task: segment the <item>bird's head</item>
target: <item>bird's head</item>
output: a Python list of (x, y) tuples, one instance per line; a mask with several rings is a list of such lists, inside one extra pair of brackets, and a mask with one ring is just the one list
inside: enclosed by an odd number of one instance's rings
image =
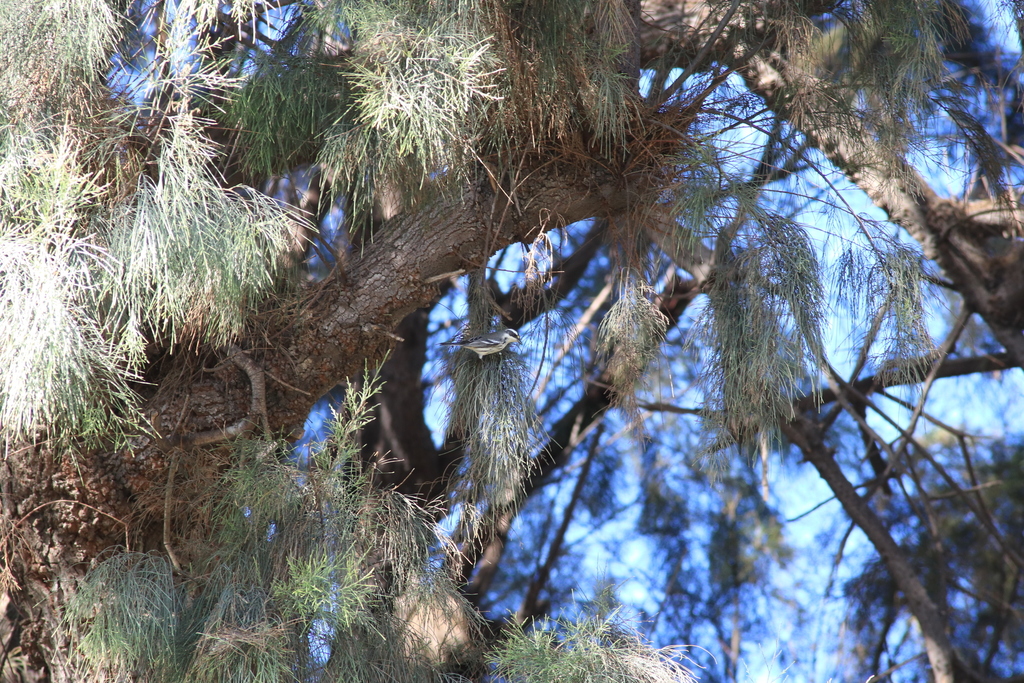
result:
[(517, 331), (513, 329), (506, 329), (504, 333), (504, 340), (506, 344), (517, 342), (521, 342), (520, 337)]

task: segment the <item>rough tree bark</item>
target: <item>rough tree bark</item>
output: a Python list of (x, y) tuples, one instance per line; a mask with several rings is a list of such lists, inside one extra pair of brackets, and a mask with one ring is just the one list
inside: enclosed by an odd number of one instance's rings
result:
[[(348, 269), (306, 289), (300, 301), (266, 314), (262, 330), (236, 342), (235, 349), (155, 350), (142, 387), (143, 413), (150, 417), (155, 433), (139, 435), (128, 447), (59, 452), (44, 439), (8, 451), (3, 460), (3, 558), (16, 582), (10, 591), (23, 616), (21, 643), (32, 667), (49, 667), (51, 681), (75, 681), (72, 662), (68, 661), (68, 639), (61, 624), (62, 606), (91, 562), (109, 547), (164, 551), (161, 516), (138, 514), (137, 502), (165, 489), (172, 452), (179, 454), (185, 471), (219, 444), (265, 425), (272, 434), (297, 438), (306, 415), (316, 400), (339, 382), (363, 372), (365, 362), (378, 363), (401, 335), (394, 332), (405, 317), (437, 296), (438, 284), (451, 274), (479, 267), (498, 249), (579, 220), (623, 211), (635, 188), (602, 170), (568, 168), (550, 163), (516, 187), (515, 203), (495, 196), (484, 179), (461, 199), (434, 203), (387, 221)], [(432, 494), (433, 473), (418, 474), (418, 488)], [(400, 331), (421, 335), (412, 322)]]
[[(798, 107), (796, 93), (825, 91), (817, 75), (808, 72), (772, 28), (770, 3), (759, 8), (763, 14), (745, 26), (738, 41), (729, 30), (716, 35), (714, 22), (695, 23), (694, 18), (707, 11), (704, 3), (654, 0), (645, 4), (645, 59), (653, 59), (673, 48), (680, 49), (684, 60), (702, 54), (739, 72), (751, 92), (760, 95), (776, 116), (788, 121), (896, 223), (921, 244), (924, 256), (939, 265), (955, 290), (962, 295), (969, 311), (979, 313), (1008, 354), (1008, 366), (1024, 366), (1024, 243), (1020, 240), (1022, 220), (1019, 209), (989, 201), (966, 203), (938, 196), (913, 168), (888, 163), (894, 156), (874, 147), (873, 139), (866, 127), (861, 135), (849, 134), (850, 117), (843, 118), (843, 127), (831, 126), (827, 107)], [(850, 518), (867, 534), (908, 602), (921, 628), (936, 681), (947, 683), (972, 677), (959, 665), (947, 632), (948, 624), (918, 578), (905, 555), (865, 501), (861, 499), (823, 444), (820, 428), (801, 416), (791, 423), (781, 425), (784, 432), (803, 451), (839, 499)], [(706, 26), (682, 45), (668, 45), (663, 38), (673, 26), (683, 23)], [(828, 12), (830, 3), (812, 3), (807, 14)]]
[[(458, 200), (437, 202), (387, 220), (360, 256), (325, 281), (307, 288), (300, 301), (262, 316), (261, 328), (229, 349), (154, 349), (141, 392), (155, 432), (139, 436), (127, 447), (61, 452), (44, 439), (4, 453), (0, 486), (5, 533), (0, 548), (17, 584), (10, 591), (22, 615), (21, 642), (34, 667), (49, 666), (52, 681), (76, 681), (61, 622), (61, 606), (91, 562), (109, 547), (128, 546), (134, 550), (164, 550), (163, 518), (138, 514), (137, 502), (165, 489), (173, 452), (186, 469), (209, 455), (198, 447), (212, 447), (264, 425), (273, 434), (296, 435), (313, 403), (337, 383), (362, 371), (365, 361), (377, 362), (393, 347), (392, 378), (413, 388), (383, 398), (380, 431), (369, 442), (395, 454), (395, 465), (381, 475), (428, 499), (439, 494), (447, 458), (425, 440), (419, 378), (427, 316), (416, 310), (430, 303), (448, 275), (482, 266), (495, 250), (550, 229), (590, 217), (613, 217), (629, 209), (645, 182), (641, 172), (625, 179), (599, 167), (571, 168), (539, 160), (515, 191), (516, 202), (505, 201), (483, 179)], [(921, 244), (926, 256), (939, 264), (970, 307), (985, 319), (1017, 367), (1024, 361), (1024, 245), (1004, 237), (1018, 234), (1019, 217), (997, 207), (941, 199), (915, 175), (885, 176), (853, 162), (866, 152), (849, 148), (850, 138), (832, 140), (825, 129), (787, 109), (786, 94), (810, 76), (791, 67), (784, 49), (772, 51), (773, 35), (763, 34), (758, 52), (772, 58), (749, 61), (750, 45), (734, 45), (727, 30), (716, 35), (705, 2), (651, 0), (642, 4), (638, 57), (643, 62), (677, 49), (683, 67), (696, 56), (729, 64), (745, 77), (750, 88), (790, 121)], [(880, 551), (922, 626), (937, 681), (953, 680), (955, 658), (939, 614), (901, 552), (827, 452), (813, 426), (799, 420), (785, 427)], [(666, 293), (663, 307), (677, 312), (696, 296), (712, 269), (708, 252), (678, 254), (667, 243), (664, 249), (697, 279), (678, 291)], [(562, 420), (571, 426), (579, 415), (591, 421), (610, 399), (595, 387)], [(501, 558), (500, 537), (468, 562), (492, 569)], [(669, 30), (683, 24), (697, 27), (683, 44), (668, 41)], [(392, 426), (416, 413), (412, 431), (402, 436)], [(546, 452), (553, 467), (566, 440), (563, 435)], [(484, 590), (491, 574), (483, 572), (469, 590)], [(783, 3), (761, 3), (761, 12), (787, 11)], [(829, 11), (830, 2), (811, 6), (810, 13)], [(523, 314), (510, 309), (512, 320)]]

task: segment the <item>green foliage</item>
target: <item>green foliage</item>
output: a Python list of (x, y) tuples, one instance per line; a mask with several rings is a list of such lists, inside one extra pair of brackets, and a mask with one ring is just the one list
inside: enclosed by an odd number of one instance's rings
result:
[(94, 87), (102, 74), (102, 68), (114, 46), (120, 26), (119, 6), (123, 3), (98, 2), (94, 0), (56, 0), (52, 2), (36, 2), (32, 0), (5, 0), (0, 6), (0, 51), (5, 57), (0, 66), (0, 121), (16, 120), (26, 115), (46, 117), (64, 110), (76, 110), (84, 103), (84, 96)]
[(872, 269), (868, 273), (867, 278), (870, 283), (870, 300), (883, 315), (883, 330), (888, 330), (889, 334), (885, 336), (887, 357), (898, 364), (902, 360), (913, 360), (934, 351), (934, 345), (925, 326), (923, 276), (919, 252), (901, 245), (881, 255)]
[(169, 561), (162, 557), (135, 553), (115, 553), (92, 569), (67, 606), (65, 617), (71, 625), (88, 625), (87, 630), (74, 630), (81, 635), (78, 646), (88, 660), (112, 672), (130, 672), (144, 667), (158, 679), (171, 676), (180, 665), (175, 656), (182, 611), (186, 604), (186, 593), (180, 585), (176, 585)]
[(865, 330), (866, 339), (875, 350), (869, 357), (877, 365), (900, 378), (909, 378), (913, 363), (935, 351), (935, 347), (926, 327), (924, 278), (919, 253), (906, 245), (877, 240), (870, 250), (854, 248), (844, 251), (837, 265), (837, 289), (844, 294), (844, 299), (857, 319), (873, 321), (869, 329)]
[[(344, 60), (343, 114), (325, 131), (320, 161), (341, 182), (357, 225), (376, 203), (407, 205), (428, 193), (460, 188), (479, 157), (518, 159), (529, 145), (580, 146), (583, 135), (591, 139), (606, 156), (621, 148), (636, 114), (632, 80), (618, 63), (632, 37), (626, 29), (630, 21), (624, 2), (605, 0), (592, 7), (586, 3), (468, 3), (461, 0), (434, 3), (366, 1), (328, 4), (307, 14), (304, 22), (331, 37), (342, 24), (351, 35), (352, 50)], [(566, 98), (567, 89), (578, 94)]]
[(848, 131), (856, 137), (873, 138), (877, 145), (862, 145), (856, 159), (849, 159), (856, 166), (882, 168), (897, 177), (910, 177), (906, 159), (911, 153), (924, 151), (938, 122), (945, 117), (956, 127), (958, 135), (982, 167), (997, 196), (1003, 195), (1007, 159), (967, 101), (973, 98), (959, 78), (949, 78), (949, 56), (962, 50), (969, 37), (968, 16), (974, 11), (954, 3), (897, 0), (892, 2), (849, 3), (834, 14), (834, 22), (824, 24), (821, 31), (808, 31), (805, 54), (810, 68), (826, 76), (825, 82), (794, 101), (795, 107), (820, 130)]
[(514, 683), (547, 683), (554, 681), (569, 683), (670, 683), (689, 683), (695, 680), (691, 673), (677, 661), (678, 653), (668, 649), (655, 649), (643, 641), (638, 634), (617, 618), (614, 612), (606, 616), (586, 616), (577, 621), (559, 620), (534, 625), (528, 630), (514, 625), (493, 655), (496, 674)]
[[(635, 273), (629, 272), (622, 275), (619, 297), (601, 321), (597, 337), (597, 352), (607, 358), (607, 372), (620, 404), (629, 410), (631, 401), (648, 366), (656, 357), (668, 325), (668, 320), (651, 300), (653, 288)], [(640, 420), (636, 419), (634, 424), (641, 425)]]
[(124, 410), (134, 402), (128, 383), (133, 378), (132, 367), (106, 335), (87, 299), (93, 286), (90, 276), (93, 267), (104, 263), (92, 245), (66, 237), (55, 237), (42, 242), (8, 234), (0, 234), (0, 289), (4, 294), (0, 306), (0, 420), (6, 438), (26, 438), (48, 427), (53, 438), (102, 436), (119, 423), (108, 411), (112, 408)]
[(928, 108), (930, 92), (947, 73), (940, 45), (951, 31), (963, 31), (963, 27), (949, 26), (950, 14), (943, 11), (943, 3), (923, 3), (916, 0), (897, 0), (890, 2), (876, 2), (855, 6), (844, 22), (847, 31), (848, 51), (849, 87), (866, 91), (867, 96), (879, 100), (876, 105), (864, 109), (884, 145), (892, 149), (906, 149), (907, 140), (917, 136), (915, 122)]
[(200, 339), (223, 343), (240, 333), (259, 303), (278, 283), (278, 258), (287, 248), (288, 217), (272, 200), (246, 188), (223, 191), (209, 167), (211, 153), (188, 114), (174, 119), (160, 158), (161, 173), (155, 182), (143, 176), (135, 195), (101, 211), (105, 191), (87, 171), (82, 131), (69, 125), (29, 128), (10, 125), (0, 130), (0, 320), (2, 324), (0, 387), (2, 423), (5, 436), (17, 438), (45, 429), (51, 437), (98, 436), (133, 425), (131, 388), (146, 339), (165, 334), (172, 341)]
[(448, 399), (447, 435), (462, 440), (465, 456), (455, 488), (455, 503), (461, 503), (462, 522), (467, 531), (480, 532), (477, 516), (487, 503), (502, 508), (513, 505), (520, 499), (522, 487), (531, 466), (531, 455), (539, 440), (539, 424), (529, 392), (533, 382), (531, 369), (524, 358), (510, 349), (480, 359), (471, 351), (460, 349), (449, 357), (447, 374), (451, 382)]
[(319, 619), (325, 620), (335, 628), (352, 629), (367, 614), (373, 598), (373, 584), (361, 570), (365, 559), (352, 555), (341, 559), (348, 562), (344, 568), (327, 555), (314, 553), (307, 557), (288, 557), (289, 573), (288, 580), (279, 581), (274, 584), (273, 594), (276, 601), (287, 612), (299, 615), (309, 622)]
[(52, 437), (99, 436), (116, 426), (134, 399), (129, 386), (138, 355), (129, 340), (110, 330), (101, 312), (102, 290), (96, 279), (110, 275), (116, 266), (108, 252), (79, 234), (89, 203), (101, 191), (83, 173), (78, 163), (79, 149), (69, 129), (40, 129), (33, 131), (9, 125), (0, 130), (0, 423), (5, 438), (23, 438), (48, 428)]
[[(176, 17), (181, 16), (188, 22), (194, 22), (197, 29), (202, 30), (208, 28), (214, 24), (220, 11), (228, 9), (218, 0), (179, 0), (174, 12)], [(231, 17), (241, 23), (251, 18), (258, 0), (233, 0), (229, 5)]]
[[(170, 94), (180, 114), (164, 119), (169, 124), (161, 140), (151, 141), (159, 151), (156, 181), (138, 177), (137, 150), (126, 142), (138, 123), (128, 108), (94, 97), (100, 92), (99, 69), (113, 48), (121, 6), (103, 3), (14, 3), (0, 9), (4, 49), (25, 57), (4, 62), (0, 78), (5, 93), (0, 138), (0, 233), (2, 268), (3, 373), (0, 377), (3, 435), (17, 438), (44, 431), (51, 437), (116, 435), (136, 422), (131, 410), (135, 398), (130, 389), (145, 343), (165, 333), (170, 342), (201, 339), (221, 344), (239, 333), (259, 302), (278, 284), (278, 257), (287, 249), (287, 219), (274, 202), (246, 188), (225, 191), (212, 166), (214, 150), (188, 112), (196, 97), (230, 84), (214, 67), (186, 63), (180, 58), (192, 35), (191, 6), (180, 7), (166, 39), (158, 44), (155, 90)], [(46, 117), (57, 110), (65, 117), (60, 126)], [(134, 196), (124, 198), (125, 185)], [(23, 119), (31, 125), (9, 123)]]
[(314, 24), (321, 16), (340, 16), (355, 37), (355, 49), (347, 64), (345, 93), (348, 109), (326, 132), (321, 159), (344, 186), (356, 224), (372, 207), (373, 198), (408, 199), (425, 191), (456, 187), (464, 180), (473, 145), (481, 132), (481, 108), (495, 97), (495, 76), (499, 71), (487, 38), (475, 32), (466, 15), (416, 3), (366, 2), (329, 6), (311, 17)]
[(135, 329), (149, 327), (173, 341), (198, 338), (221, 345), (240, 333), (258, 303), (272, 290), (279, 267), (279, 257), (287, 248), (287, 217), (273, 200), (249, 188), (222, 189), (206, 164), (211, 152), (198, 133), (196, 122), (187, 114), (175, 119), (160, 158), (160, 175), (154, 183), (143, 176), (135, 197), (113, 209), (102, 233), (111, 255), (119, 265), (106, 282), (115, 315)]
[(361, 471), (356, 434), (369, 418), (372, 399), (380, 384), (367, 381), (361, 388), (350, 387), (330, 440), (316, 455), (308, 473), (280, 461), (280, 443), (250, 442), (239, 445), (237, 463), (223, 475), (213, 506), (218, 528), (215, 547), (194, 562), (184, 581), (177, 581), (169, 563), (154, 556), (121, 552), (100, 563), (85, 578), (66, 617), (93, 672), (117, 676), (133, 674), (155, 681), (288, 681), (308, 675), (350, 681), (433, 680), (432, 667), (453, 645), (435, 632), (446, 621), (452, 630), (474, 631), (476, 622), (443, 567), (451, 546), (438, 535), (430, 513), (398, 493), (371, 486), (371, 473)]
[(807, 234), (799, 225), (776, 216), (758, 216), (743, 248), (738, 246), (718, 265), (705, 310), (696, 331), (710, 353), (703, 378), (706, 394), (704, 421), (713, 437), (707, 447), (709, 453), (731, 443), (751, 443), (755, 434), (792, 415), (792, 401), (804, 379), (817, 370), (823, 359), (821, 327), (824, 316), (824, 293), (818, 261)]
[(495, 18), (496, 52), (502, 65), (507, 65), (506, 99), (501, 114), (509, 130), (509, 146), (515, 149), (526, 141), (541, 147), (551, 144), (572, 149), (578, 144), (577, 135), (591, 135), (601, 153), (610, 155), (626, 138), (633, 115), (632, 107), (636, 100), (632, 81), (618, 63), (632, 41), (628, 28), (631, 22), (626, 4), (618, 0), (602, 0), (595, 3), (569, 2), (529, 2), (509, 4)]
[(319, 61), (273, 54), (256, 56), (253, 70), (229, 102), (227, 115), (239, 128), (240, 149), (246, 169), (257, 176), (281, 173), (313, 160), (316, 155), (318, 137), (330, 123), (339, 118), (339, 106), (344, 100), (345, 83), (338, 70)]
[(72, 234), (102, 190), (80, 165), (81, 144), (76, 138), (74, 129), (69, 126), (32, 126), (7, 123), (0, 130), (0, 216), (12, 232), (27, 236), (44, 236), (48, 233)]
[[(690, 249), (697, 239), (715, 236), (727, 227), (736, 214), (727, 202), (735, 197), (729, 185), (736, 187), (740, 183), (730, 183), (731, 178), (724, 173), (723, 167), (727, 162), (728, 157), (712, 138), (705, 138), (701, 143), (684, 146), (672, 161), (679, 168), (679, 179), (671, 195), (671, 215), (678, 220), (680, 227), (675, 237), (682, 249)], [(752, 207), (748, 200), (751, 196), (747, 193), (743, 195), (736, 194), (735, 198), (740, 204), (739, 209), (745, 213)]]
[(203, 625), (188, 672), (181, 680), (209, 682), (258, 683), (296, 680), (293, 673), (295, 644), (281, 614), (277, 610), (263, 587), (230, 583), (223, 587)]
[[(533, 383), (532, 369), (521, 355), (508, 347), (500, 353), (480, 357), (466, 349), (453, 350), (445, 359), (445, 373), (449, 381), (447, 396), (446, 439), (460, 439), (465, 454), (455, 483), (453, 505), (458, 506), (463, 533), (471, 535), (487, 530), (480, 524), (482, 514), (490, 507), (491, 511), (512, 507), (520, 500), (522, 487), (532, 465), (531, 456), (540, 439), (541, 428), (530, 393)], [(496, 330), (493, 319), (494, 303), (481, 270), (469, 275), (469, 321), (461, 335), (470, 337)]]

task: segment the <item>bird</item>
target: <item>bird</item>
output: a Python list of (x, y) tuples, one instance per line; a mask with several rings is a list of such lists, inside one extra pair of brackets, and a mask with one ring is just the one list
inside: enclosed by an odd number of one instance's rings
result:
[(505, 349), (509, 344), (520, 341), (519, 335), (515, 329), (503, 329), (462, 340), (442, 342), (440, 346), (456, 346), (470, 350), (477, 354), (480, 360), (487, 355), (495, 354)]

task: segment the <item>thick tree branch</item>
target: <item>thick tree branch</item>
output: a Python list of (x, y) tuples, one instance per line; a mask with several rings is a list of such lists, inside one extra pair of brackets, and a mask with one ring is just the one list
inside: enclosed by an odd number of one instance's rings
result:
[(421, 308), (409, 314), (399, 325), (396, 332), (404, 340), (395, 346), (380, 371), (383, 384), (375, 417), (363, 430), (364, 457), (377, 459), (373, 470), (383, 483), (394, 486), (402, 492), (426, 501), (435, 501), (447, 488), (447, 473), (451, 462), (435, 448), (424, 414), (425, 403), (422, 375), (427, 353), (429, 309)]
[(750, 89), (761, 96), (778, 115), (789, 120), (816, 147), (898, 225), (902, 226), (921, 246), (925, 256), (939, 264), (972, 311), (980, 313), (996, 337), (1020, 366), (1024, 359), (1024, 243), (1009, 238), (1022, 232), (1017, 212), (988, 201), (964, 205), (955, 200), (939, 197), (916, 171), (903, 160), (880, 148), (870, 130), (853, 116), (839, 111), (797, 110), (792, 103), (799, 100), (793, 93), (826, 90), (826, 83), (789, 63), (784, 55), (776, 53), (769, 59), (757, 58), (740, 68)]
[(804, 456), (816, 469), (829, 486), (851, 519), (867, 536), (885, 563), (894, 580), (905, 596), (920, 627), (934, 675), (937, 683), (952, 683), (956, 680), (954, 652), (946, 630), (946, 621), (918, 578), (914, 569), (881, 521), (865, 500), (860, 497), (835, 460), (831, 451), (826, 447), (820, 427), (809, 419), (800, 416), (791, 422), (781, 425), (784, 434), (799, 447)]
[[(995, 372), (1019, 366), (1006, 352), (983, 356), (951, 359), (946, 357), (934, 372), (934, 379), (954, 377), (987, 372)], [(901, 373), (885, 372), (852, 382), (849, 386), (863, 395), (868, 395), (876, 391), (889, 387), (922, 382), (937, 362), (930, 358), (922, 358), (918, 362), (909, 364)], [(832, 389), (825, 389), (819, 392), (809, 394), (796, 401), (795, 408), (799, 413), (837, 401), (837, 393)]]
[[(270, 345), (252, 339), (249, 357), (277, 380), (266, 388), (266, 412), (271, 431), (298, 433), (312, 404), (342, 379), (359, 374), (367, 362), (378, 362), (397, 340), (392, 332), (405, 316), (437, 297), (437, 276), (481, 265), (495, 251), (515, 241), (528, 240), (542, 230), (553, 229), (582, 219), (622, 212), (633, 192), (614, 177), (601, 171), (582, 178), (575, 170), (550, 164), (532, 173), (517, 188), (517, 202), (493, 194), (485, 182), (461, 199), (438, 201), (387, 221), (345, 272), (336, 272), (324, 282), (310, 287), (305, 300), (288, 311), (276, 311), (272, 317), (287, 324), (269, 329)], [(188, 411), (180, 426), (183, 434), (222, 433), (224, 423), (232, 425), (244, 417), (250, 389), (246, 375), (223, 369), (188, 384), (188, 389), (165, 388), (151, 398), (146, 413), (175, 417)], [(178, 354), (159, 377), (147, 377), (154, 385), (182, 370), (187, 354)], [(507, 204), (506, 220), (497, 226), (490, 222), (492, 204)], [(146, 467), (141, 457), (135, 466)]]

